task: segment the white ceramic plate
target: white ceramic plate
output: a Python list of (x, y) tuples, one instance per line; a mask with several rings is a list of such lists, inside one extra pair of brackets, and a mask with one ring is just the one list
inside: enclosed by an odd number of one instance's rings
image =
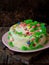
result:
[(7, 35), (8, 37), (8, 32), (6, 32), (2, 37), (2, 41), (5, 46), (6, 46), (11, 50), (17, 52), (27, 53), (39, 51), (43, 50), (47, 48), (49, 48), (49, 42), (42, 48), (41, 48), (34, 50), (28, 50), (24, 51), (19, 49), (15, 47), (12, 47), (8, 45), (8, 40)]

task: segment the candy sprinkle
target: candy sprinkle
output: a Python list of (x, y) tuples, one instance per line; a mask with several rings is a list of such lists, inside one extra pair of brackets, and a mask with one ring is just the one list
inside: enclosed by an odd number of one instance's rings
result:
[(12, 38), (10, 38), (10, 42), (14, 41), (14, 39)]
[(37, 24), (38, 28), (40, 25), (41, 24)]
[(34, 39), (35, 38), (32, 38), (32, 42)]
[(35, 28), (35, 26), (32, 26), (32, 28)]
[(26, 30), (27, 30), (27, 28), (23, 29)]
[(29, 31), (28, 32), (27, 30), (26, 35), (29, 35)]
[(33, 46), (35, 47), (36, 45), (34, 42)]
[(29, 44), (30, 44), (30, 40), (26, 43)]
[(29, 35), (32, 35), (32, 32), (29, 32)]

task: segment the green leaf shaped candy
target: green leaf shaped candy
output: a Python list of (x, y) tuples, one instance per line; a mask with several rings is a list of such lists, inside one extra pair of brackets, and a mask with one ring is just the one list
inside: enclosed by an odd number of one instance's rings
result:
[(14, 46), (12, 42), (8, 42), (8, 43), (11, 47), (15, 47)]
[(22, 46), (21, 50), (28, 50), (28, 48), (24, 46)]
[(35, 32), (35, 37), (39, 37), (41, 34), (41, 32)]
[(33, 20), (31, 19), (27, 19), (29, 20), (24, 20), (25, 23), (28, 24), (32, 23)]
[(38, 37), (37, 36), (35, 40), (36, 42), (37, 44), (40, 38)]
[(46, 28), (44, 23), (41, 23), (41, 27), (43, 35), (44, 34), (46, 34)]
[(34, 21), (33, 25), (34, 25), (38, 24), (38, 21)]
[(10, 35), (8, 35), (8, 39), (10, 39)]
[(36, 29), (31, 29), (30, 32), (34, 32), (35, 30)]
[(30, 43), (30, 48), (33, 48), (34, 41), (33, 41), (31, 42)]
[(11, 35), (11, 32), (8, 32), (9, 35)]

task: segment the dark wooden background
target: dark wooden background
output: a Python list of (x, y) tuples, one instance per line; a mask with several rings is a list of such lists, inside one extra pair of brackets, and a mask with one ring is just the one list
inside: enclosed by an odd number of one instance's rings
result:
[[(36, 20), (40, 21), (41, 22), (46, 22), (48, 25), (49, 17), (49, 0), (0, 0), (0, 26), (10, 26), (14, 24), (18, 21), (22, 21), (22, 20), (30, 18)], [(4, 23), (3, 24), (3, 22), (4, 22)]]

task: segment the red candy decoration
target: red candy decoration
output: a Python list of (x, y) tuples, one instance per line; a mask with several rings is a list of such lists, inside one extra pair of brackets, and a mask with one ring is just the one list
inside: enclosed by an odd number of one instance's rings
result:
[(28, 32), (27, 30), (26, 35), (29, 35), (29, 31)]
[(35, 28), (35, 26), (32, 26), (32, 28)]
[(37, 24), (37, 26), (40, 26), (40, 24)]
[(32, 38), (32, 42), (34, 39), (35, 38)]
[(26, 26), (26, 23), (24, 23), (23, 26)]
[(25, 27), (26, 25), (26, 23), (22, 23), (21, 21), (20, 26), (21, 27)]
[(29, 35), (32, 35), (32, 32), (29, 32)]
[(22, 21), (19, 26), (22, 27), (23, 25)]
[(36, 45), (34, 42), (33, 46), (35, 47)]
[(26, 31), (26, 35), (32, 35), (32, 32)]

